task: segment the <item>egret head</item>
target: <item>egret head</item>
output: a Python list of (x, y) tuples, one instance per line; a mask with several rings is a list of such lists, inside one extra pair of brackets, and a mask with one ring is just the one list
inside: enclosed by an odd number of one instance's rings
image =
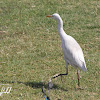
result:
[(52, 15), (45, 16), (48, 17), (52, 18), (56, 20), (57, 20), (61, 19), (60, 15), (56, 13), (55, 13)]

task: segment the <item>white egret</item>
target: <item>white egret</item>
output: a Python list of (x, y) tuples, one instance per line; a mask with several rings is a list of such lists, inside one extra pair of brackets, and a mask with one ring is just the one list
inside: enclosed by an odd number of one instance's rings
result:
[(59, 76), (68, 75), (68, 66), (69, 64), (77, 69), (78, 82), (78, 86), (80, 87), (79, 76), (78, 68), (79, 68), (83, 71), (86, 71), (87, 70), (85, 61), (84, 56), (82, 50), (80, 46), (74, 38), (69, 35), (67, 35), (63, 29), (63, 22), (59, 14), (55, 13), (56, 14), (46, 16), (54, 19), (58, 21), (58, 31), (62, 42), (62, 46), (64, 57), (65, 62), (66, 66), (66, 74), (57, 74), (52, 77), (53, 78), (55, 78)]

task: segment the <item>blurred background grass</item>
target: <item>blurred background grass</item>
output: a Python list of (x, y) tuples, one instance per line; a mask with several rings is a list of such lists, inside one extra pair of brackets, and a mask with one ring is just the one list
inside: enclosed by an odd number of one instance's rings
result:
[(0, 84), (9, 84), (13, 87), (10, 94), (3, 94), (0, 98), (3, 100), (44, 100), (43, 93), (42, 95), (41, 88), (44, 85), (47, 90), (48, 79), (53, 75), (57, 73), (61, 73), (65, 72), (65, 64), (62, 51), (61, 42), (58, 32), (57, 27), (57, 23), (53, 20), (44, 17), (49, 14), (58, 13), (60, 14), (64, 22), (64, 29), (66, 33), (74, 37), (78, 42), (82, 48), (84, 53), (87, 67), (87, 72), (80, 71), (80, 78), (81, 86), (86, 89), (76, 91), (77, 85), (77, 79), (76, 70), (71, 66), (69, 66), (69, 74), (67, 77), (63, 77), (63, 84), (60, 78), (53, 80), (54, 88), (50, 92), (51, 100), (58, 100), (56, 99), (67, 100), (65, 99), (72, 100), (99, 100), (100, 98), (99, 94), (100, 92), (100, 35), (100, 0), (58, 0), (59, 1), (53, 0), (25, 0), (1, 0), (0, 3)]

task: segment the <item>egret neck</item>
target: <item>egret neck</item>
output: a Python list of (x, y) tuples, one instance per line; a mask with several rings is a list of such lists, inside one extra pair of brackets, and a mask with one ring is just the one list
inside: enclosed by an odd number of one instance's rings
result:
[(66, 34), (63, 29), (63, 22), (61, 18), (59, 18), (58, 20), (57, 18), (58, 24), (58, 30), (61, 40), (63, 39), (63, 38)]

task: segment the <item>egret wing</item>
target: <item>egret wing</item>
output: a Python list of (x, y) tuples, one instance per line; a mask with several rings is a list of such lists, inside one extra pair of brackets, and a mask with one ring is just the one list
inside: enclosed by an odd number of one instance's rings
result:
[(80, 67), (83, 71), (85, 68), (83, 67), (86, 67), (84, 58), (82, 50), (80, 46), (74, 38), (70, 36), (65, 37), (68, 39), (65, 39), (62, 45), (64, 54), (66, 58), (67, 59), (68, 59), (69, 64), (73, 65), (71, 66), (75, 65), (73, 66), (77, 66)]

